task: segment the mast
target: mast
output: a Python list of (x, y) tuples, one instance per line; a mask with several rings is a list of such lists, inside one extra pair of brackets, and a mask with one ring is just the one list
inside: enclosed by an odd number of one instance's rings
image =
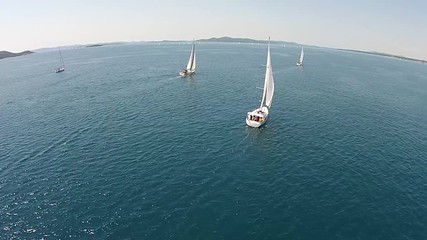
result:
[(60, 67), (62, 67), (63, 69), (64, 65), (63, 58), (62, 57), (62, 53), (60, 47), (58, 47), (60, 56)]
[(194, 49), (193, 52), (193, 61), (191, 70), (194, 71), (195, 71), (196, 67), (196, 58), (195, 47), (195, 43), (193, 42)]

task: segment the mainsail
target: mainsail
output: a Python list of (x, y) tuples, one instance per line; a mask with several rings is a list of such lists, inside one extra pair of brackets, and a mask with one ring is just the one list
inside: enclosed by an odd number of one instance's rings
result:
[(260, 108), (261, 107), (266, 106), (269, 108), (271, 107), (273, 95), (274, 93), (274, 83), (270, 54), (270, 40), (269, 38), (267, 57), (266, 69), (264, 87), (263, 91), (263, 95)]
[(300, 62), (302, 65), (304, 56), (304, 51), (302, 47), (300, 58), (299, 60), (299, 64)]
[(192, 48), (190, 56), (186, 69), (190, 71), (194, 71), (196, 66), (196, 59), (195, 52), (195, 48), (194, 41), (192, 47)]

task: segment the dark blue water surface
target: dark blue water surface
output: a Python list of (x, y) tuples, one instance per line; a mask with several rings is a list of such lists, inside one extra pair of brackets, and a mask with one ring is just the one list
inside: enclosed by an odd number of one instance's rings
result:
[(245, 114), (259, 105), (265, 71), (266, 45), (197, 43), (197, 75), (184, 79), (177, 77), (178, 71), (186, 65), (191, 47), (187, 44), (131, 44), (63, 50), (66, 71), (55, 75), (54, 70), (58, 65), (58, 53), (53, 51), (0, 60), (0, 239), (306, 239), (427, 239), (427, 65), (414, 62), (357, 53), (306, 47), (304, 68), (294, 66), (300, 51), (299, 47), (272, 45), (272, 62), (276, 88), (269, 120), (262, 129), (252, 129), (245, 126)]

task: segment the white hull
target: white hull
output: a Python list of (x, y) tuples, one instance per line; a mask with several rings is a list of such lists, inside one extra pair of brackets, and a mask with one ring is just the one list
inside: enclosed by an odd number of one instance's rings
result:
[(264, 107), (253, 110), (252, 112), (248, 112), (246, 118), (246, 124), (251, 127), (257, 128), (260, 127), (267, 122), (268, 118), (268, 108)]
[(298, 63), (297, 61), (296, 66), (302, 66), (303, 64), (299, 62)]
[(54, 71), (57, 73), (65, 71), (66, 70), (62, 67), (58, 68)]
[(266, 120), (262, 122), (251, 121), (251, 120), (246, 119), (246, 124), (251, 127), (256, 128), (261, 127), (266, 121)]
[(183, 70), (179, 72), (179, 74), (181, 77), (185, 77), (195, 74), (195, 70), (193, 71), (186, 70), (188, 71)]

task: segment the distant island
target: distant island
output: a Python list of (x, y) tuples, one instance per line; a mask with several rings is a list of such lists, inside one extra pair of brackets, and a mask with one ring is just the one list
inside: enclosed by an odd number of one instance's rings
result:
[(26, 51), (18, 53), (14, 53), (6, 51), (0, 51), (0, 59), (9, 58), (11, 57), (15, 57), (19, 56), (26, 55), (34, 53), (35, 52), (30, 51)]
[[(223, 37), (219, 37), (217, 38), (215, 37), (207, 39), (200, 39), (195, 41), (200, 42), (224, 42), (243, 43), (266, 43), (269, 41), (267, 40), (258, 40), (247, 38), (241, 38)], [(276, 41), (271, 41), (271, 43), (276, 44), (281, 44), (300, 45), (294, 42)]]
[(91, 44), (93, 45), (89, 45), (85, 46), (88, 48), (93, 47), (100, 47), (105, 45), (103, 44)]
[(425, 60), (417, 59), (401, 56), (391, 54), (375, 52), (371, 52), (358, 50), (346, 49), (336, 49), (342, 51), (347, 51), (361, 53), (373, 55), (388, 57), (396, 58), (398, 59), (405, 60), (414, 61), (422, 63), (427, 64), (427, 61)]
[(211, 37), (213, 38), (205, 39), (200, 39), (196, 41), (201, 42), (235, 42), (248, 43), (252, 43), (265, 42), (267, 41), (258, 40), (247, 38), (239, 38), (225, 37), (221, 37), (215, 38), (217, 37)]

